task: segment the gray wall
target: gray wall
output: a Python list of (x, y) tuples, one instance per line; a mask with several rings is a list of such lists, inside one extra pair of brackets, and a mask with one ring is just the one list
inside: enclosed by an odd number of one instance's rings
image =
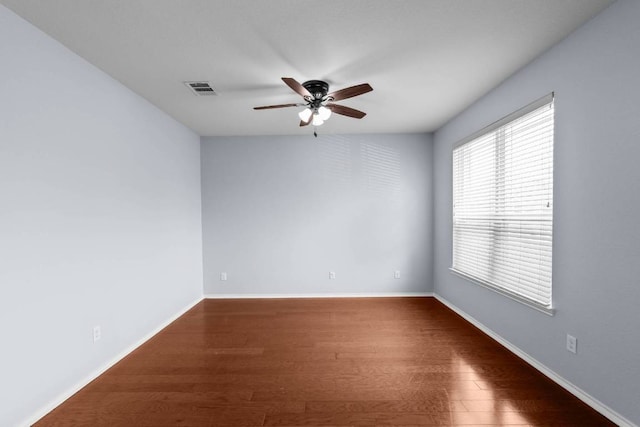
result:
[[(426, 134), (314, 136), (307, 136), (202, 138), (202, 185), (205, 294), (262, 295), (301, 295), (423, 293), (432, 291), (432, 213), (431, 174), (432, 148), (431, 137)], [(220, 271), (228, 274), (228, 281), (220, 281)], [(401, 279), (393, 279), (394, 270), (401, 271)], [(329, 280), (329, 271), (336, 271), (336, 279)]]
[[(24, 425), (44, 409), (180, 311), (202, 297), (199, 137), (0, 5), (0, 347), (0, 426)], [(93, 345), (92, 326), (102, 326), (102, 339)]]
[[(640, 2), (636, 0), (619, 0), (601, 14), (494, 90), (435, 134), (435, 291), (449, 301), (572, 383), (635, 423), (640, 425), (640, 309), (640, 243), (640, 169), (637, 164), (640, 157), (640, 54)], [(454, 276), (448, 271), (451, 261), (451, 152), (455, 142), (551, 91), (556, 91), (553, 300), (558, 313), (552, 318)], [(565, 337), (568, 332), (578, 337), (578, 355), (565, 351)]]

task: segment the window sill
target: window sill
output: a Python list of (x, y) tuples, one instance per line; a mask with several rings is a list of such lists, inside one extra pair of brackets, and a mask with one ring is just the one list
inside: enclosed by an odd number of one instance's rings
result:
[(522, 304), (528, 307), (550, 316), (554, 316), (556, 310), (550, 307), (545, 307), (527, 299), (514, 294), (481, 281), (452, 268), (448, 269), (455, 275), (487, 289), (497, 293)]

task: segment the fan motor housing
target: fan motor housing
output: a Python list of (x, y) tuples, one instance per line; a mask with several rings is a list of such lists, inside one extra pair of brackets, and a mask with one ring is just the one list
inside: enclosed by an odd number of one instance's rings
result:
[(312, 94), (315, 99), (320, 99), (324, 98), (327, 94), (329, 89), (329, 85), (327, 82), (318, 80), (310, 80), (303, 83), (302, 82), (302, 86), (306, 89)]

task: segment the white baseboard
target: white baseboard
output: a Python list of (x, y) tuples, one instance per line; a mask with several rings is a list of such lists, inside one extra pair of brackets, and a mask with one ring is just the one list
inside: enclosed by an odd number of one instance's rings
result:
[(371, 298), (394, 297), (432, 297), (435, 295), (431, 292), (400, 292), (396, 293), (347, 293), (325, 294), (205, 294), (204, 299), (283, 299), (306, 298)]
[(197, 304), (203, 300), (199, 299), (191, 303), (155, 328), (154, 330), (147, 334), (138, 341), (124, 350), (112, 359), (88, 375), (83, 379), (58, 396), (46, 405), (42, 407), (22, 424), (19, 426), (30, 426), (42, 418), (87, 385), (114, 365), (143, 344), (192, 308)]
[(476, 319), (460, 309), (444, 298), (434, 293), (434, 297), (455, 312), (510, 351), (582, 401), (616, 424), (621, 427), (638, 427), (633, 423), (584, 391), (567, 380), (540, 362), (487, 327)]

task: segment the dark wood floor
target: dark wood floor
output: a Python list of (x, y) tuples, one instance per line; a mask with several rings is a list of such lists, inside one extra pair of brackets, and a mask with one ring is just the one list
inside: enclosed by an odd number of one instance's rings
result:
[(365, 298), (353, 299), (205, 300), (41, 420), (35, 426), (393, 426), (450, 425), (606, 426), (613, 424), (516, 357), (433, 298)]

